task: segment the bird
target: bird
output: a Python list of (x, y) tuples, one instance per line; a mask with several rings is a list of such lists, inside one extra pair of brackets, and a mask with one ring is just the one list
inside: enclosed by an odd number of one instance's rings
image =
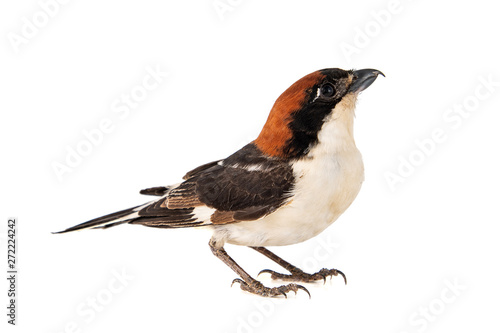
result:
[[(361, 154), (356, 146), (353, 133), (355, 106), (359, 93), (370, 86), (382, 72), (374, 69), (346, 70), (338, 68), (328, 68), (313, 72), (296, 81), (277, 98), (260, 133), (255, 139), (227, 157), (204, 164), (186, 173), (182, 182), (174, 185), (141, 189), (140, 194), (155, 196), (153, 201), (84, 222), (56, 233), (64, 233), (83, 229), (98, 228), (104, 229), (123, 224), (134, 224), (158, 228), (179, 228), (204, 227), (212, 230), (209, 246), (213, 254), (222, 261), (238, 275), (231, 285), (237, 282), (244, 291), (265, 297), (287, 296), (288, 292), (302, 290), (311, 297), (310, 293), (301, 283), (326, 281), (326, 277), (341, 276), (347, 284), (345, 274), (337, 269), (322, 269), (315, 273), (307, 273), (281, 258), (266, 248), (270, 246), (282, 246), (300, 243), (318, 235), (339, 218), (351, 204), (356, 197), (364, 180), (364, 167)], [(268, 273), (273, 278), (291, 283), (269, 288), (246, 272), (223, 248), (226, 243), (248, 247), (262, 254), (287, 270), (289, 275), (266, 269), (257, 275)]]

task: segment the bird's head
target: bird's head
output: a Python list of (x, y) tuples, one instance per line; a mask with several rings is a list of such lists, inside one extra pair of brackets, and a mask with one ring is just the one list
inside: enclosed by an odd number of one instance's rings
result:
[(318, 70), (305, 76), (293, 84), (277, 99), (261, 132), (254, 142), (261, 151), (270, 156), (280, 158), (299, 158), (305, 156), (321, 139), (320, 133), (325, 124), (329, 123), (333, 130), (352, 137), (352, 126), (355, 104), (358, 94), (372, 84), (379, 74), (384, 75), (381, 71), (373, 69), (351, 70), (347, 71), (336, 68)]

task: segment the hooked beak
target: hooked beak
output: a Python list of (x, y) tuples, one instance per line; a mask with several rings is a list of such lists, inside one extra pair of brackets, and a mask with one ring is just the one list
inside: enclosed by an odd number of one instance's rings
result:
[(381, 71), (374, 69), (362, 69), (353, 71), (354, 77), (350, 87), (349, 88), (349, 92), (358, 93), (364, 90), (370, 86), (376, 79), (379, 74), (385, 77), (385, 76)]

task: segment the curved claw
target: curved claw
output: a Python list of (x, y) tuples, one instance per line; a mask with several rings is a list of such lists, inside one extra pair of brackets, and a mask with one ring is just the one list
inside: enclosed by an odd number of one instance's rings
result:
[(297, 289), (299, 289), (303, 290), (308, 294), (309, 298), (310, 299), (311, 299), (311, 295), (309, 291), (303, 286), (301, 285), (297, 285)]
[(286, 292), (285, 292), (281, 290), (279, 291), (285, 296), (283, 297), (287, 298)]
[(267, 273), (272, 274), (275, 272), (269, 269), (263, 269), (265, 270), (261, 270), (258, 274), (257, 277), (258, 277), (263, 273)]
[(231, 286), (232, 287), (235, 282), (238, 282), (240, 284), (244, 284), (246, 283), (242, 280), (238, 278), (236, 278), (232, 281)]
[(345, 274), (342, 272), (338, 270), (337, 269), (337, 273), (341, 275), (343, 278), (346, 286), (347, 283), (347, 280)]

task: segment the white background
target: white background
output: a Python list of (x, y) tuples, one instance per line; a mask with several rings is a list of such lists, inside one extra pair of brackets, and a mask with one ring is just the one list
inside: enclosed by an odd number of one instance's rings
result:
[[(498, 11), (491, 1), (399, 1), (291, 1), (221, 0), (231, 9), (218, 14), (213, 1), (70, 1), (52, 8), (52, 17), (45, 15), (39, 2), (25, 0), (0, 4), (1, 37), (0, 54), (1, 229), (2, 253), (6, 253), (6, 221), (9, 216), (19, 217), (19, 244), (18, 327), (6, 324), (7, 280), (0, 282), (1, 326), (12, 332), (280, 332), (284, 331), (387, 332), (444, 332), (499, 331), (500, 292), (499, 191), (500, 56)], [(343, 216), (320, 236), (298, 245), (271, 249), (286, 259), (310, 271), (326, 267), (340, 268), (349, 278), (346, 287), (339, 276), (323, 284), (308, 285), (312, 299), (301, 293), (286, 300), (269, 300), (245, 293), (229, 283), (237, 276), (211, 253), (207, 245), (210, 234), (199, 229), (167, 230), (130, 226), (57, 235), (51, 233), (96, 217), (148, 201), (137, 192), (142, 188), (177, 183), (185, 172), (205, 162), (225, 157), (257, 136), (275, 99), (292, 83), (307, 73), (327, 67), (379, 69), (386, 73), (359, 97), (354, 135), (365, 160), (366, 179), (358, 198)], [(95, 130), (104, 118), (114, 125), (81, 161), (58, 179), (53, 164), (64, 163), (68, 153), (87, 139), (82, 132)], [(148, 74), (146, 67), (169, 73), (127, 116), (113, 111), (121, 96), (138, 89)], [(227, 246), (228, 252), (253, 275), (265, 268), (280, 268), (251, 249)], [(401, 176), (391, 188), (386, 178), (388, 174)], [(35, 20), (40, 27), (30, 34), (26, 25)], [(434, 131), (441, 133), (439, 142), (430, 143)], [(266, 285), (275, 285), (265, 276), (260, 277)], [(415, 141), (426, 143), (423, 153)], [(114, 277), (125, 273), (125, 283)], [(95, 310), (88, 302), (97, 299)], [(483, 80), (497, 82), (486, 87)], [(4, 272), (6, 254), (1, 255)]]

